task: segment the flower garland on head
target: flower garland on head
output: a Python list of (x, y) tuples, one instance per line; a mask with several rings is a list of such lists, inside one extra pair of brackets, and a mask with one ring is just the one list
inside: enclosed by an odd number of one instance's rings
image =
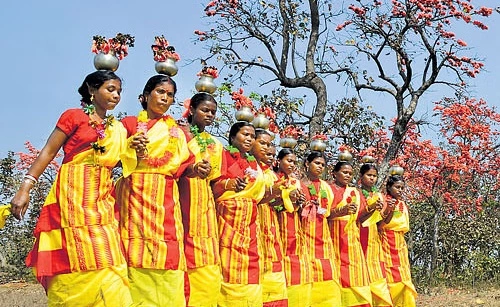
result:
[(95, 106), (93, 104), (87, 105), (89, 104), (82, 104), (84, 113), (89, 116), (89, 124), (92, 128), (96, 130), (97, 136), (97, 141), (90, 144), (92, 149), (96, 152), (101, 154), (105, 153), (106, 149), (105, 146), (99, 145), (99, 141), (105, 138), (106, 134), (105, 130), (110, 126), (112, 126), (115, 117), (111, 114), (107, 115), (100, 123), (91, 117), (96, 114), (95, 110)]
[(206, 138), (202, 136), (197, 125), (191, 125), (190, 127), (190, 131), (194, 136), (195, 139), (197, 143), (200, 148), (200, 153), (203, 153), (208, 149), (212, 151), (215, 145), (215, 141), (209, 136)]
[[(173, 152), (177, 149), (177, 143), (179, 136), (178, 127), (176, 121), (169, 115), (162, 117), (168, 127), (169, 134), (167, 138), (169, 143), (165, 147), (165, 151), (162, 157), (150, 157), (146, 149), (146, 155), (142, 158), (145, 163), (152, 167), (160, 167), (166, 164), (170, 161), (173, 156)], [(139, 112), (137, 119), (137, 132), (147, 134), (149, 120), (146, 109)]]

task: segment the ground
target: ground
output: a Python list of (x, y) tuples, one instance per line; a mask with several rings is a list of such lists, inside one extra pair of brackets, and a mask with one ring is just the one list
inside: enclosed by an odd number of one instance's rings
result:
[[(418, 307), (431, 307), (447, 306), (445, 307), (459, 306), (500, 307), (500, 289), (465, 290), (453, 289), (445, 289), (438, 288), (430, 290), (428, 294), (420, 294), (417, 303)], [(38, 284), (34, 284), (18, 282), (6, 283), (0, 286), (0, 301), (2, 307), (29, 307), (46, 306), (47, 300), (43, 288)]]

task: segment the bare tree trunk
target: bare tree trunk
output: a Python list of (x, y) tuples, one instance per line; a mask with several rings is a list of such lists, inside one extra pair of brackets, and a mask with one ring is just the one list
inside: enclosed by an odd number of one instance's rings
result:
[(314, 109), (310, 123), (310, 138), (316, 133), (322, 133), (323, 129), (324, 119), (326, 114), (327, 100), (327, 91), (326, 86), (321, 78), (316, 75), (310, 80), (310, 85), (313, 91), (315, 92), (317, 101), (315, 110)]
[(439, 239), (439, 229), (441, 214), (442, 213), (440, 207), (437, 205), (435, 206), (436, 210), (434, 217), (433, 230), (432, 245), (431, 262), (431, 266), (430, 270), (429, 275), (436, 269), (438, 264), (437, 264), (439, 253), (438, 241)]

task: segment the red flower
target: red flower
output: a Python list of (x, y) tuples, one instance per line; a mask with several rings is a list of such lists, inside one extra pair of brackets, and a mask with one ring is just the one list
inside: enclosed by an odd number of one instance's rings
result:
[(292, 125), (288, 125), (280, 132), (280, 136), (281, 138), (286, 137), (291, 137), (295, 139), (297, 139), (304, 135), (304, 132), (301, 127), (297, 127)]
[(218, 77), (219, 76), (217, 68), (214, 66), (205, 66), (201, 71), (197, 73), (197, 76), (205, 75), (209, 75), (213, 77), (214, 79)]
[(155, 61), (159, 62), (163, 62), (168, 58), (174, 59), (175, 61), (179, 61), (180, 57), (173, 46), (169, 45), (169, 43), (163, 35), (159, 36), (155, 36), (155, 41), (151, 48), (153, 52), (154, 58)]
[(96, 54), (100, 52), (107, 54), (112, 51), (117, 58), (121, 60), (128, 55), (128, 47), (134, 47), (135, 38), (129, 34), (118, 33), (114, 38), (106, 39), (105, 37), (98, 35), (93, 35), (93, 41), (91, 51)]
[(243, 90), (241, 87), (236, 93), (236, 91), (231, 93), (231, 99), (235, 102), (235, 106), (236, 110), (240, 110), (242, 106), (243, 107), (246, 106), (252, 108), (253, 110), (253, 104), (251, 99), (243, 95)]
[(315, 134), (312, 138), (312, 140), (320, 140), (327, 141), (328, 139), (328, 137), (324, 134)]

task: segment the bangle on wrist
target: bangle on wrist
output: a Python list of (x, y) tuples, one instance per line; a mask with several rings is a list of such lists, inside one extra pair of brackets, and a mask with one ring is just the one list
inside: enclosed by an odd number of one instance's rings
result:
[(226, 179), (224, 185), (224, 190), (227, 190), (227, 185), (230, 179)]
[(24, 177), (24, 181), (30, 182), (33, 186), (34, 185), (37, 183), (37, 178), (35, 176), (28, 174), (27, 173)]

